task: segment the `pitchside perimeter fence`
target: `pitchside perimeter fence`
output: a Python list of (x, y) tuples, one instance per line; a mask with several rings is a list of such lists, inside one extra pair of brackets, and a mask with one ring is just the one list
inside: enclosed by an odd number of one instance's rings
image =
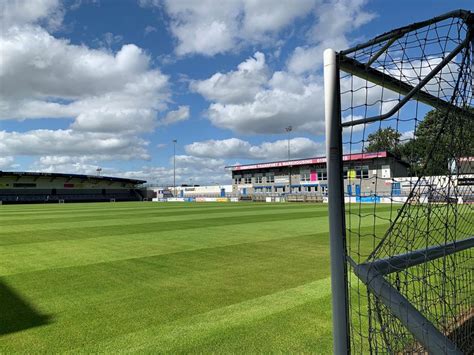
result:
[[(336, 354), (358, 353), (391, 354), (415, 353), (458, 354), (474, 352), (474, 270), (473, 248), (474, 244), (474, 174), (474, 134), (473, 79), (474, 13), (460, 10), (394, 30), (339, 53), (327, 49), (324, 54), (324, 68), (328, 166), (334, 332), (334, 349)], [(362, 166), (343, 167), (343, 154), (377, 151), (383, 148), (400, 161), (398, 172), (388, 171), (382, 166), (366, 172)], [(354, 185), (358, 185), (358, 197), (349, 195)]]

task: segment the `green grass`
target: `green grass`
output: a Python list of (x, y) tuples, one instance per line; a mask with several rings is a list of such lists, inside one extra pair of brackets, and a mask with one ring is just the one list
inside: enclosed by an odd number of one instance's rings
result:
[[(326, 354), (332, 351), (327, 205), (306, 204), (211, 204), (105, 203), (101, 204), (77, 204), (0, 206), (0, 353), (21, 352), (189, 352), (199, 353), (218, 352), (309, 352)], [(386, 229), (382, 220), (377, 227)]]

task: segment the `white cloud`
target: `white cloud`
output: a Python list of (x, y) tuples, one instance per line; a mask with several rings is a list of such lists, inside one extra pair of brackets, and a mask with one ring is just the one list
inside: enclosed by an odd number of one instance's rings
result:
[(30, 24), (39, 22), (43, 22), (51, 29), (56, 29), (61, 25), (64, 13), (62, 6), (59, 0), (3, 0), (0, 4), (0, 21), (1, 31), (3, 32), (8, 28), (14, 25), (19, 25)]
[(235, 18), (239, 15), (241, 5), (239, 0), (218, 1), (207, 0), (197, 2), (193, 1), (167, 1), (165, 6), (168, 13), (172, 20), (170, 28), (172, 33), (179, 40), (175, 50), (178, 55), (184, 55), (190, 53), (198, 53), (206, 55), (212, 55), (229, 50), (234, 47), (234, 41), (233, 34), (237, 31)]
[[(290, 25), (296, 18), (304, 16), (310, 13), (310, 9), (314, 6), (316, 0), (302, 0), (298, 1), (286, 0), (275, 1), (269, 0), (231, 0), (221, 1), (205, 0), (201, 1), (167, 0), (164, 7), (171, 18), (171, 32), (176, 37), (178, 42), (175, 50), (178, 55), (183, 55), (197, 53), (209, 56), (234, 50), (242, 43), (246, 42), (257, 43), (269, 42), (280, 31)], [(160, 6), (160, 2), (153, 0), (140, 0), (141, 6)]]
[(288, 61), (287, 66), (290, 71), (297, 74), (301, 74), (309, 71), (318, 70), (322, 62), (322, 54), (325, 48), (321, 46), (305, 46), (303, 47), (296, 47)]
[(11, 156), (0, 156), (0, 170), (3, 169), (11, 168), (14, 162), (14, 158)]
[(105, 48), (110, 49), (114, 46), (123, 42), (124, 38), (122, 35), (120, 35), (114, 34), (110, 32), (106, 32), (99, 38), (94, 41), (94, 42), (98, 44), (98, 46)]
[[(149, 57), (138, 47), (132, 44), (125, 45), (114, 55), (108, 52), (70, 44), (67, 40), (55, 38), (39, 27), (26, 27), (13, 27), (0, 35), (0, 49), (2, 53), (0, 65), (0, 77), (2, 81), (1, 95), (8, 98), (21, 97), (30, 97), (46, 99), (57, 98), (74, 100), (127, 90), (131, 91), (134, 87), (141, 86), (145, 89), (154, 89), (156, 85), (152, 79), (159, 79), (160, 72), (149, 72)], [(166, 78), (162, 78), (162, 85), (166, 83)]]
[(295, 48), (294, 52), (289, 59), (287, 64), (290, 71), (299, 74), (304, 72), (317, 70), (322, 63), (323, 51), (327, 48), (331, 48), (335, 50), (340, 50), (348, 47), (350, 42), (348, 38), (350, 32), (371, 21), (376, 16), (363, 8), (368, 0), (336, 0), (334, 1), (320, 3), (315, 10), (316, 23), (311, 29), (308, 34), (308, 40), (309, 44)]
[(49, 173), (63, 173), (65, 172), (75, 174), (97, 175), (97, 168), (101, 167), (101, 175), (106, 176), (116, 176), (121, 173), (117, 169), (108, 167), (98, 163), (94, 163), (91, 159), (84, 159), (74, 160), (67, 157), (63, 159), (51, 160), (50, 157), (41, 157), (40, 159), (32, 164), (30, 168), (31, 171), (39, 171)]
[[(334, 0), (330, 1), (304, 0), (295, 1), (291, 0), (236, 0), (216, 1), (210, 0), (198, 1), (176, 0), (164, 0), (164, 7), (171, 19), (170, 31), (177, 40), (175, 51), (178, 55), (195, 54), (201, 54), (209, 56), (235, 50), (244, 45), (255, 44), (274, 44), (278, 35), (293, 24), (296, 19), (309, 16), (314, 17), (316, 23), (308, 32), (309, 47), (301, 47), (296, 56), (305, 56), (305, 62), (311, 61), (312, 46), (318, 46), (318, 52), (328, 46), (334, 46), (338, 48), (347, 44), (346, 33), (365, 24), (375, 16), (371, 13), (362, 9), (368, 0)], [(139, 0), (139, 5), (162, 7), (162, 2), (156, 0)], [(296, 65), (304, 59), (295, 57), (290, 63), (290, 68), (303, 70)], [(306, 67), (311, 65), (307, 62)]]
[(250, 153), (251, 145), (249, 142), (235, 138), (229, 138), (231, 139), (217, 140), (210, 140), (199, 142), (195, 142), (184, 147), (187, 154), (198, 157), (213, 158), (236, 158), (249, 157)]
[(190, 115), (190, 110), (189, 106), (179, 106), (177, 110), (171, 111), (166, 114), (165, 118), (159, 121), (160, 125), (170, 125), (179, 122), (184, 121), (189, 119)]
[(158, 111), (165, 108), (169, 96), (168, 87), (168, 78), (158, 70), (150, 68), (149, 58), (141, 49), (134, 45), (124, 45), (115, 55), (102, 50), (95, 50), (82, 46), (71, 45), (68, 41), (55, 38), (39, 27), (13, 27), (0, 37), (0, 50), (3, 54), (0, 60), (0, 119), (63, 118), (75, 118), (72, 128), (79, 130), (91, 130), (99, 132), (148, 131), (153, 129)]
[[(221, 159), (214, 159), (195, 157), (184, 155), (176, 155), (176, 185), (193, 183), (198, 184), (230, 183), (231, 177), (230, 173), (225, 170), (225, 161)], [(146, 166), (141, 169), (132, 171), (122, 172), (116, 172), (115, 175), (129, 178), (144, 179), (155, 184), (172, 186), (174, 173), (173, 168), (158, 166)]]
[(168, 77), (156, 69), (151, 68), (150, 58), (142, 49), (132, 44), (123, 45), (117, 52), (92, 49), (82, 45), (73, 45), (68, 40), (55, 38), (41, 27), (26, 24), (21, 26), (13, 25), (0, 34), (0, 120), (10, 119), (65, 118), (74, 120), (68, 129), (56, 130), (43, 129), (20, 133), (0, 131), (0, 155), (48, 155), (64, 157), (74, 157), (83, 156), (89, 159), (149, 159), (146, 140), (140, 138), (139, 133), (153, 131), (157, 125), (158, 112), (166, 109), (169, 98)]
[[(309, 132), (320, 135), (324, 134), (324, 121), (323, 100), (324, 94), (322, 77), (316, 74), (320, 69), (324, 49), (331, 46), (341, 48), (350, 44), (347, 36), (350, 31), (361, 26), (372, 19), (374, 15), (364, 10), (365, 0), (338, 0), (329, 2), (305, 3), (305, 11), (290, 13), (287, 18), (275, 15), (280, 11), (279, 5), (274, 8), (265, 2), (252, 4), (257, 8), (269, 7), (268, 17), (276, 16), (273, 29), (284, 27), (287, 19), (294, 18), (312, 9), (317, 22), (308, 33), (308, 45), (295, 48), (287, 63), (287, 70), (275, 71), (272, 75), (265, 63), (264, 55), (258, 52), (251, 58), (239, 65), (236, 70), (225, 73), (216, 73), (207, 79), (191, 82), (191, 89), (199, 93), (210, 102), (207, 112), (208, 119), (216, 126), (245, 134), (274, 134), (283, 133), (286, 126), (292, 125), (296, 131)], [(250, 63), (250, 70), (246, 71), (240, 68)]]
[[(215, 74), (209, 79), (193, 83), (192, 88), (200, 93), (211, 102), (207, 112), (208, 117), (214, 125), (223, 128), (229, 129), (235, 132), (248, 134), (283, 133), (286, 126), (291, 125), (298, 131), (308, 131), (318, 134), (323, 134), (324, 127), (323, 110), (323, 89), (320, 81), (313, 77), (302, 77), (283, 71), (278, 71), (269, 76), (267, 72), (267, 68), (263, 66), (264, 60), (263, 54), (256, 53), (256, 60), (250, 59), (240, 64), (237, 71), (232, 71), (226, 74)], [(256, 68), (256, 73), (241, 69), (245, 67)], [(258, 66), (257, 54), (262, 58)], [(255, 78), (252, 80), (245, 80), (246, 76)]]
[[(101, 175), (105, 175), (136, 179), (142, 179), (154, 184), (172, 186), (174, 172), (172, 167), (156, 166), (145, 166), (136, 170), (125, 171), (109, 166), (107, 162), (98, 157), (82, 156), (73, 157), (69, 156), (42, 156), (31, 165), (29, 170), (33, 171), (52, 172), (64, 172), (95, 175), (98, 167), (102, 169)], [(230, 183), (231, 178), (229, 173), (225, 168), (225, 161), (221, 159), (210, 159), (206, 158), (192, 157), (185, 155), (178, 155), (176, 158), (176, 185), (193, 183), (200, 184), (225, 183)]]
[[(235, 138), (221, 140), (211, 140), (193, 143), (185, 147), (186, 153), (193, 156), (198, 157), (220, 159), (229, 159), (234, 158), (260, 160), (264, 161), (284, 159), (288, 158), (288, 140), (279, 140), (272, 142), (264, 142), (258, 145), (251, 145), (249, 142)], [(324, 150), (324, 144), (313, 141), (307, 138), (300, 137), (290, 139), (290, 146), (291, 158), (304, 158), (311, 157), (323, 154)]]
[(146, 149), (147, 142), (133, 135), (118, 135), (109, 133), (79, 132), (71, 130), (53, 130), (41, 129), (24, 132), (12, 132), (0, 131), (0, 156), (62, 156), (75, 157), (86, 156), (90, 159), (110, 160), (115, 159), (127, 160), (132, 159), (150, 159)]
[(153, 26), (148, 25), (148, 26), (145, 27), (144, 31), (145, 35), (147, 35), (153, 32), (157, 32), (157, 28)]
[(296, 18), (308, 15), (317, 2), (316, 0), (301, 0), (297, 1), (291, 0), (281, 0), (277, 1), (271, 0), (244, 0), (244, 14), (242, 26), (242, 32), (241, 36), (245, 39), (255, 39), (260, 40), (266, 38), (263, 36), (271, 33), (275, 33), (291, 24)]
[(264, 54), (260, 52), (256, 52), (253, 57), (249, 58), (238, 65), (237, 70), (225, 74), (217, 73), (205, 80), (198, 81), (196, 80), (191, 82), (190, 87), (193, 91), (197, 92), (203, 96), (208, 100), (214, 101), (218, 101), (222, 103), (240, 103), (252, 100), (262, 87), (268, 80), (268, 69), (265, 63), (265, 58)]

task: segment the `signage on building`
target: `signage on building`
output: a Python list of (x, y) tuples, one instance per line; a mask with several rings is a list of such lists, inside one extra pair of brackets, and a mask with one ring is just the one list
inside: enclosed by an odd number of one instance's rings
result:
[[(304, 165), (311, 165), (315, 164), (326, 163), (326, 157), (317, 157), (319, 158), (303, 159), (301, 160), (285, 161), (247, 165), (242, 165), (234, 166), (230, 167), (232, 171), (248, 170), (257, 169), (275, 168), (282, 167)], [(387, 157), (387, 152), (377, 152), (375, 153), (362, 153), (346, 155), (342, 156), (344, 161), (353, 161), (371, 159), (379, 158), (383, 158)]]
[(289, 183), (289, 179), (288, 176), (275, 176), (275, 183), (285, 184)]

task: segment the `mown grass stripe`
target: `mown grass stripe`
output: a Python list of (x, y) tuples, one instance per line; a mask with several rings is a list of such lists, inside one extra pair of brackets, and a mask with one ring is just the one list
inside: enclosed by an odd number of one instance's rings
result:
[[(162, 352), (173, 352), (180, 349), (193, 348), (194, 344), (229, 329), (253, 323), (276, 314), (290, 310), (299, 306), (319, 300), (330, 295), (330, 279), (329, 277), (300, 286), (224, 307), (190, 317), (182, 318), (177, 321), (148, 328), (142, 331), (130, 333), (100, 342), (84, 348), (73, 349), (72, 353), (78, 350), (87, 351), (109, 351), (113, 349), (126, 349), (133, 352), (158, 350)], [(329, 320), (324, 324), (319, 326), (330, 326)]]
[[(233, 226), (256, 223), (268, 223), (289, 220), (297, 220), (313, 218), (317, 217), (315, 212), (308, 212), (300, 213), (296, 213), (278, 214), (272, 213), (256, 215), (242, 216), (217, 217), (194, 219), (181, 220), (174, 223), (163, 221), (162, 224), (138, 221), (130, 228), (120, 228), (120, 225), (113, 223), (107, 226), (84, 226), (76, 228), (56, 228), (52, 227), (44, 230), (39, 229), (35, 231), (5, 231), (0, 232), (0, 246), (16, 244), (33, 243), (48, 241), (95, 238), (106, 235), (115, 235), (134, 234), (150, 232), (154, 232), (159, 233), (165, 231), (173, 231), (189, 229), (206, 228), (218, 226)], [(320, 217), (324, 217), (323, 213)]]
[[(104, 212), (99, 214), (95, 213), (81, 214), (71, 213), (70, 215), (58, 217), (53, 214), (33, 217), (24, 220), (24, 217), (11, 218), (1, 220), (0, 222), (3, 227), (14, 226), (18, 226), (19, 219), (22, 219), (21, 227), (32, 225), (52, 224), (61, 223), (65, 223), (81, 221), (88, 221), (117, 220), (124, 219), (128, 220), (135, 219), (157, 218), (190, 217), (205, 215), (242, 215), (251, 214), (255, 215), (270, 211), (273, 213), (288, 213), (288, 210), (276, 210), (272, 207), (260, 208), (256, 210), (250, 207), (236, 211), (225, 209), (211, 211), (203, 209), (163, 210), (127, 211), (107, 213)], [(305, 209), (298, 209), (299, 212), (304, 211), (312, 211), (322, 213), (326, 210), (317, 211), (308, 207)]]

